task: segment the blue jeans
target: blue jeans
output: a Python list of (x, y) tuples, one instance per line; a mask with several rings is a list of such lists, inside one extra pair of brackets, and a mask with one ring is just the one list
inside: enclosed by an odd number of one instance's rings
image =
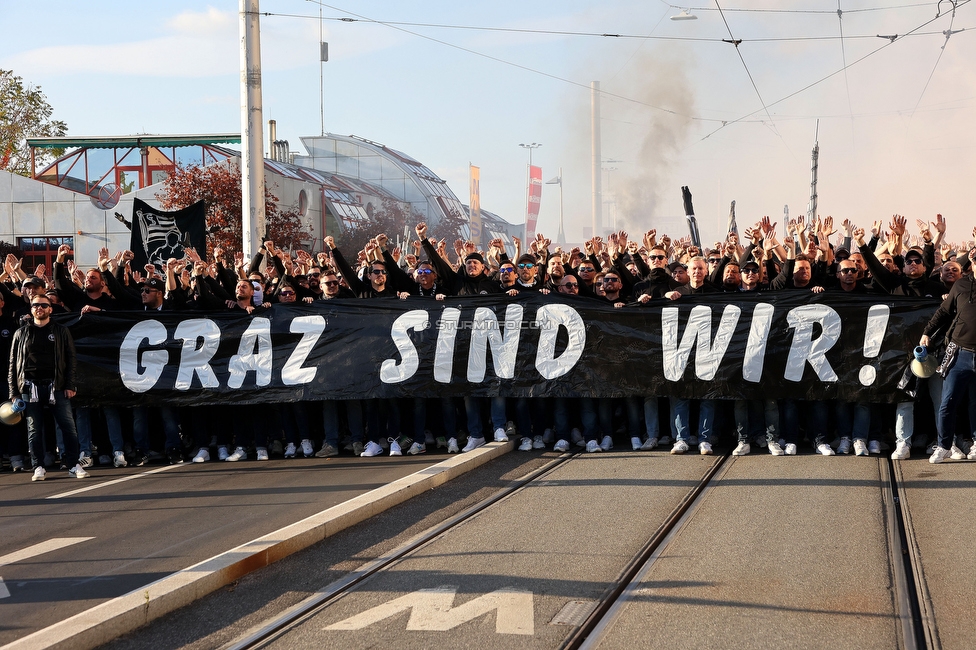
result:
[[(69, 399), (64, 391), (54, 391), (55, 404), (51, 405), (48, 400), (49, 394), (48, 390), (39, 388), (38, 392), (39, 402), (27, 402), (24, 413), (27, 423), (29, 451), (33, 468), (42, 466), (44, 454), (43, 444), (44, 430), (44, 410), (49, 408), (52, 410), (55, 422), (62, 432), (64, 443), (62, 450), (64, 463), (69, 467), (73, 467), (77, 464), (79, 451), (78, 436)], [(25, 401), (29, 400), (29, 395), (22, 396)]]
[(860, 402), (856, 403), (837, 401), (836, 405), (837, 433), (840, 438), (851, 438), (855, 440), (868, 441), (871, 419), (871, 408), (869, 404)]
[(783, 437), (787, 444), (797, 444), (799, 436), (799, 423), (801, 416), (807, 425), (807, 434), (815, 449), (820, 445), (827, 443), (827, 420), (828, 414), (826, 404), (821, 401), (805, 401), (790, 399), (785, 399), (781, 402), (784, 425), (783, 430)]
[[(676, 440), (681, 440), (687, 443), (694, 431), (690, 428), (691, 400), (671, 397), (669, 401), (670, 405), (670, 420), (672, 437)], [(713, 442), (715, 435), (714, 428), (715, 418), (716, 400), (699, 400), (699, 406), (698, 437), (700, 442)]]
[[(90, 407), (81, 407), (77, 411), (76, 427), (78, 434), (80, 452), (90, 455), (92, 451), (92, 418), (98, 410)], [(122, 434), (120, 413), (117, 408), (105, 406), (101, 408), (105, 418), (110, 442), (114, 451), (123, 451), (124, 443)]]
[(947, 449), (951, 447), (954, 435), (956, 418), (959, 401), (970, 388), (976, 375), (976, 362), (973, 352), (961, 349), (957, 352), (957, 358), (944, 380), (942, 398), (937, 417), (938, 446)]
[(587, 442), (597, 440), (598, 407), (594, 398), (580, 398), (576, 400), (571, 400), (567, 398), (555, 398), (554, 403), (555, 436), (557, 440), (564, 440), (569, 441), (571, 425), (570, 420), (570, 404), (574, 401), (579, 403), (584, 438)]
[(779, 409), (777, 401), (772, 399), (762, 400), (736, 400), (734, 406), (734, 415), (739, 443), (748, 442), (765, 436), (767, 442), (778, 442), (780, 424)]
[(322, 404), (324, 438), (326, 442), (337, 448), (339, 443), (339, 414), (338, 410), (340, 402), (345, 408), (352, 442), (364, 442), (364, 431), (362, 411), (362, 405), (360, 400), (345, 400), (341, 402), (335, 400), (324, 400)]
[[(175, 407), (163, 406), (155, 409), (162, 420), (165, 437), (165, 446), (167, 450), (182, 450), (182, 441), (180, 435), (180, 424), (178, 411)], [(136, 449), (143, 451), (148, 451), (150, 447), (149, 438), (149, 407), (134, 407), (133, 412), (133, 435)], [(120, 449), (113, 440), (113, 446), (116, 450)], [(109, 413), (106, 409), (106, 418)]]
[(434, 398), (414, 398), (414, 429), (413, 438), (414, 442), (424, 444), (426, 439), (427, 419), (428, 406), (432, 406), (439, 410), (441, 418), (441, 427), (438, 431), (443, 431), (446, 437), (454, 437), (456, 433), (456, 424), (455, 405), (451, 398), (438, 399)]

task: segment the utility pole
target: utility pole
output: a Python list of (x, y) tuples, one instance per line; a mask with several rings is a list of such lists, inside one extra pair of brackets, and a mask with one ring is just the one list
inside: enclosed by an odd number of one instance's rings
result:
[(261, 66), (260, 60), (259, 0), (240, 0), (241, 67), (242, 173), (242, 249), (245, 259), (250, 259), (261, 246), (261, 239), (265, 234), (264, 167)]

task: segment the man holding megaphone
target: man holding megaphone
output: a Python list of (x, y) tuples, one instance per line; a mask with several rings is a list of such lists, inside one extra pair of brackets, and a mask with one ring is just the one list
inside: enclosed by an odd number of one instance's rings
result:
[(70, 400), (76, 394), (75, 385), (76, 354), (73, 339), (67, 328), (51, 320), (52, 305), (45, 293), (30, 297), (31, 320), (15, 332), (12, 343), (8, 379), (11, 400), (22, 399), (26, 402), (24, 413), (27, 422), (29, 451), (34, 471), (32, 481), (44, 480), (46, 473), (43, 464), (44, 408), (51, 408), (55, 421), (62, 430), (65, 447), (64, 459), (73, 477), (84, 478), (90, 475), (78, 464), (79, 445)]

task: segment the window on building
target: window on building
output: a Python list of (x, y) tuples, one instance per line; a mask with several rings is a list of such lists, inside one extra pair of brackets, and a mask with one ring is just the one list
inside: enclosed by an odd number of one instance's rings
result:
[(39, 236), (37, 237), (19, 237), (17, 241), (18, 245), (24, 252), (21, 267), (24, 272), (32, 275), (38, 265), (44, 264), (49, 276), (53, 268), (53, 264), (56, 259), (58, 248), (65, 244), (74, 249), (73, 236), (57, 237)]

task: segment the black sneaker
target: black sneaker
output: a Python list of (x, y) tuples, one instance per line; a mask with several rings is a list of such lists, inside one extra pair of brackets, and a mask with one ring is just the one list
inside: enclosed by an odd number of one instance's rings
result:
[(184, 460), (182, 453), (179, 449), (175, 448), (170, 448), (167, 453), (169, 464), (173, 465), (178, 464), (182, 464)]
[(130, 465), (135, 467), (139, 467), (144, 466), (149, 462), (149, 458), (145, 453), (140, 450), (133, 451), (126, 455), (130, 460)]

